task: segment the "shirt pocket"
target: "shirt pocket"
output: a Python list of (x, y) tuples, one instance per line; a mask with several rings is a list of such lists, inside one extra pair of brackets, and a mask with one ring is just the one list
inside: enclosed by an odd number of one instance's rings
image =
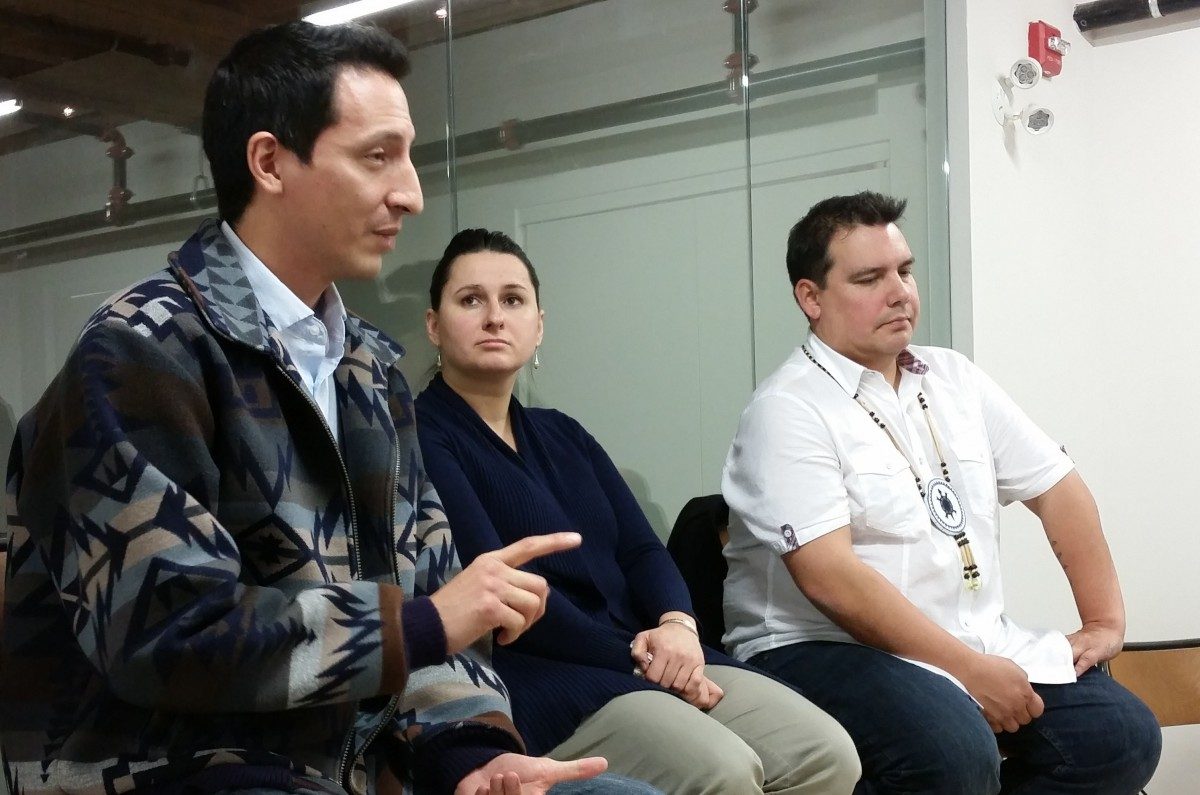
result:
[(957, 473), (951, 472), (952, 484), (956, 489), (961, 489), (967, 501), (968, 510), (973, 514), (985, 517), (994, 517), (998, 508), (996, 482), (991, 453), (980, 440), (968, 437), (956, 441), (951, 445), (961, 471)]
[(851, 523), (855, 533), (877, 534), (900, 537), (913, 536), (923, 532), (925, 515), (913, 473), (908, 464), (898, 452), (864, 448), (847, 454), (853, 477), (847, 488), (850, 503)]

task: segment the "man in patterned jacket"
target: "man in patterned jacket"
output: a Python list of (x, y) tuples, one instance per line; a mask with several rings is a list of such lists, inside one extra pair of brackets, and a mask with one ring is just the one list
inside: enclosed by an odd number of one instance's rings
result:
[(369, 793), (405, 778), (420, 792), (542, 792), (557, 781), (586, 778), (604, 769), (600, 758), (565, 764), (526, 757), (509, 717), (505, 690), (486, 663), (491, 628), (503, 643), (519, 635), (544, 610), (545, 582), (516, 568), (532, 557), (574, 546), (579, 536), (566, 533), (507, 548), (462, 572), (438, 498), (422, 468), (408, 387), (395, 365), (403, 351), (372, 326), (344, 312), (334, 280), (376, 277), (406, 215), (422, 210), (422, 194), (409, 154), (414, 132), (400, 80), (409, 68), (402, 46), (381, 31), (354, 25), (324, 28), (292, 22), (245, 36), (217, 68), (206, 96), (203, 132), (223, 222), (205, 222), (159, 272), (109, 300), (89, 321), (59, 375), (18, 428), (8, 476), (9, 554), (0, 682), (0, 728), (9, 786), (22, 793), (210, 792), (248, 790)]

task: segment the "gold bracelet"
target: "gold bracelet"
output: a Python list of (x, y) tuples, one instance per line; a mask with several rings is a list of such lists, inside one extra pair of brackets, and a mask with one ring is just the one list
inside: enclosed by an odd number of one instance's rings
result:
[(668, 623), (675, 623), (683, 626), (699, 638), (698, 630), (694, 623), (682, 618), (672, 617), (660, 621), (660, 627)]

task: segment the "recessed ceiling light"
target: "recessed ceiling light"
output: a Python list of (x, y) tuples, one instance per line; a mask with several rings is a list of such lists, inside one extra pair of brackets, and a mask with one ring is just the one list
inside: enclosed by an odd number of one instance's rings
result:
[(7, 100), (0, 101), (0, 116), (11, 114), (21, 110), (23, 104), (16, 98)]

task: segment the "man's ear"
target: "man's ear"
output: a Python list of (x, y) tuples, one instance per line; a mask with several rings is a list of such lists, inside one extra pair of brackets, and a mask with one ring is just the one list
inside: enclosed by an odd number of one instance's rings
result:
[(820, 288), (810, 279), (799, 279), (794, 288), (794, 297), (797, 304), (808, 318), (810, 323), (818, 320), (821, 312), (820, 299)]
[(273, 134), (265, 131), (260, 131), (253, 134), (247, 142), (246, 151), (247, 164), (250, 174), (258, 189), (266, 193), (277, 195), (283, 191), (283, 181), (280, 171), (281, 157), (290, 155)]

